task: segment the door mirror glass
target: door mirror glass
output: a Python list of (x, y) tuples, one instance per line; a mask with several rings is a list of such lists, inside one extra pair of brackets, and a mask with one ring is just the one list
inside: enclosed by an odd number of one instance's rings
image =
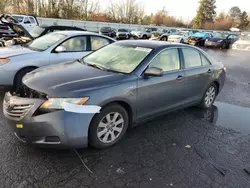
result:
[(159, 68), (155, 67), (150, 67), (145, 71), (144, 76), (150, 76), (159, 77), (163, 76), (163, 70)]
[(65, 50), (67, 49), (63, 46), (58, 46), (55, 50), (55, 52), (59, 53), (67, 51)]

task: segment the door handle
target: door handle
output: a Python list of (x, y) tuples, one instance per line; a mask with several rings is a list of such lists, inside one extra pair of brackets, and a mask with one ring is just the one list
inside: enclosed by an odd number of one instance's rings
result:
[(212, 73), (212, 70), (210, 69), (208, 69), (207, 73)]
[(184, 77), (181, 75), (180, 75), (175, 79), (178, 80), (182, 80)]

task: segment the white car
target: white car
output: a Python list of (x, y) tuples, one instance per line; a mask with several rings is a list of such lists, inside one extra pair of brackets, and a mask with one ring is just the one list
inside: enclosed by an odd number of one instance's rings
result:
[(10, 16), (13, 18), (27, 30), (29, 31), (34, 28), (34, 27), (39, 25), (37, 20), (36, 17), (32, 16), (23, 15), (11, 14)]
[(233, 43), (232, 48), (234, 50), (246, 51), (250, 51), (250, 34), (249, 34), (245, 36), (242, 36), (240, 39)]
[(10, 47), (0, 48), (0, 86), (15, 86), (15, 88), (19, 88), (22, 84), (22, 79), (25, 74), (32, 71), (37, 68), (56, 64), (60, 63), (73, 61), (79, 59), (100, 48), (111, 43), (115, 42), (115, 40), (109, 37), (101, 35), (94, 33), (82, 31), (60, 31), (56, 32), (53, 32), (38, 38), (27, 44), (14, 46)]
[(184, 43), (184, 41), (185, 39), (193, 34), (192, 31), (179, 31), (179, 33), (172, 35), (169, 36), (168, 39), (169, 42)]

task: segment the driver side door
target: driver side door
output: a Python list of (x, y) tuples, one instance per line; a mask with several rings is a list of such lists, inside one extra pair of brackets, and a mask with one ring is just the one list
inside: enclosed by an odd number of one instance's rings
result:
[(185, 95), (184, 91), (185, 85), (184, 72), (182, 68), (181, 60), (179, 50), (178, 48), (170, 48), (172, 49), (167, 49), (159, 53), (151, 62), (148, 67), (156, 67), (162, 69), (164, 73), (161, 77), (153, 77), (153, 76), (145, 78), (143, 75), (138, 79), (137, 100), (137, 117), (139, 121), (147, 117), (154, 116), (155, 114), (159, 114), (167, 110), (171, 110), (184, 104)]
[[(68, 39), (67, 39), (59, 45), (54, 49), (52, 51), (50, 55), (50, 64), (55, 64), (73, 61), (81, 58), (85, 56), (89, 53), (91, 52), (89, 48), (90, 48), (88, 36), (75, 36), (77, 37), (72, 37)], [(60, 52), (56, 52), (56, 48), (58, 47), (60, 46), (64, 47), (65, 51)]]

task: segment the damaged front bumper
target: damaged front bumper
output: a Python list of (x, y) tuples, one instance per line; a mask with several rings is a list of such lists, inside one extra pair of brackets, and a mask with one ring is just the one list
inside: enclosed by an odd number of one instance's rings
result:
[(94, 114), (81, 114), (77, 113), (67, 112), (63, 110), (46, 113), (40, 113), (39, 110), (40, 105), (46, 100), (34, 98), (25, 98), (14, 96), (12, 96), (9, 92), (5, 94), (3, 105), (3, 110), (4, 116), (8, 119), (8, 123), (11, 129), (19, 140), (26, 143), (31, 144), (37, 145), (40, 147), (65, 148), (84, 148), (88, 146), (88, 129)]

